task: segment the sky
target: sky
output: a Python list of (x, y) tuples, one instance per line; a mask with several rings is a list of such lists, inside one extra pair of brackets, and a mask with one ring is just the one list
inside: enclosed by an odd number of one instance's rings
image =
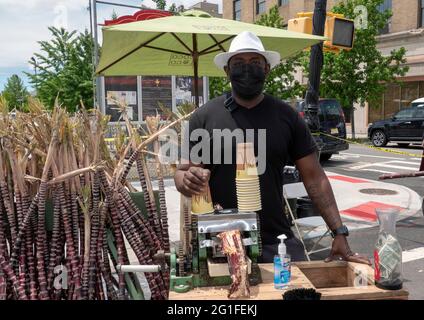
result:
[[(89, 12), (88, 10), (89, 0), (26, 0), (22, 1), (12, 0), (0, 0), (0, 41), (1, 45), (0, 52), (0, 91), (2, 91), (7, 80), (12, 74), (18, 74), (24, 81), (29, 90), (33, 90), (23, 72), (35, 72), (28, 62), (34, 53), (40, 51), (39, 41), (50, 39), (49, 26), (63, 27), (69, 30), (77, 30), (82, 31), (90, 28)], [(98, 4), (98, 23), (103, 23), (104, 20), (110, 19), (114, 10), (119, 16), (128, 14), (132, 14), (138, 10)], [(148, 7), (155, 8), (155, 4), (150, 0), (108, 0), (111, 2), (132, 5), (138, 5), (143, 4)], [(168, 5), (174, 2), (177, 6), (181, 4), (188, 7), (203, 0), (168, 0)], [(208, 0), (208, 2), (220, 4), (220, 12), (222, 12), (222, 0)]]

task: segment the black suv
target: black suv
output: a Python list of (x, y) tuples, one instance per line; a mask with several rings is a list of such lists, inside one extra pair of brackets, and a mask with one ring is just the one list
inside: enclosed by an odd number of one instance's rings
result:
[(386, 146), (388, 142), (396, 142), (400, 147), (405, 147), (412, 143), (419, 143), (422, 141), (424, 132), (424, 106), (413, 107), (402, 110), (389, 119), (375, 122), (369, 125), (368, 132), (368, 137), (374, 146), (378, 147), (382, 147)]
[[(343, 139), (346, 139), (346, 126), (344, 112), (339, 102), (335, 99), (321, 99), (319, 103), (320, 109), (319, 108), (320, 131), (327, 135), (320, 135), (324, 145), (321, 151), (321, 155), (320, 159), (323, 161), (329, 160), (333, 154), (336, 154), (342, 151), (349, 149), (349, 145), (347, 142), (331, 137), (332, 136)], [(300, 115), (304, 116), (305, 110), (305, 101), (297, 101), (295, 106)]]

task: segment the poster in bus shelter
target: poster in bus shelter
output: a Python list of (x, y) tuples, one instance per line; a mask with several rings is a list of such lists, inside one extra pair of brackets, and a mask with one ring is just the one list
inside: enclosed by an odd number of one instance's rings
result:
[[(191, 103), (195, 104), (194, 77), (176, 77), (176, 90), (175, 94), (176, 98), (176, 105), (178, 106), (185, 103)], [(199, 105), (203, 105), (203, 78), (199, 78)]]
[(147, 116), (156, 116), (158, 113), (161, 117), (165, 121), (165, 117), (159, 105), (162, 104), (166, 108), (172, 109), (172, 76), (142, 76), (142, 117), (144, 122)]
[(127, 114), (130, 120), (135, 121), (139, 121), (137, 87), (137, 77), (133, 76), (123, 77), (125, 76), (119, 76), (115, 77), (105, 77), (105, 113), (111, 117), (111, 122), (115, 122), (122, 121), (122, 113), (118, 104), (125, 105), (127, 108)]

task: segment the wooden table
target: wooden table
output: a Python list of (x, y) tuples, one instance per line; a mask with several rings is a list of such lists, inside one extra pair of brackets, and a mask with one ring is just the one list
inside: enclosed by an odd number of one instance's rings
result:
[[(374, 272), (371, 267), (364, 265), (347, 262), (337, 262), (325, 263), (321, 261), (315, 261), (311, 262), (292, 263), (292, 276), (289, 289), (298, 288), (313, 288), (322, 294), (321, 300), (359, 300), (408, 299), (409, 293), (405, 290), (390, 291), (377, 288), (374, 284)], [(273, 283), (274, 273), (272, 264), (259, 264), (263, 282), (256, 286), (251, 286), (251, 300), (282, 300), (282, 294), (286, 291), (280, 290), (276, 290)], [(187, 293), (180, 293), (170, 292), (169, 300), (227, 300), (228, 285), (225, 287), (213, 287), (197, 288)]]

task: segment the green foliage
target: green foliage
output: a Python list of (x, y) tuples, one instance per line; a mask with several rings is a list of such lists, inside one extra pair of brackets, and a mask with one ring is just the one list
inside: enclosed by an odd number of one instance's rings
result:
[[(288, 59), (273, 69), (267, 78), (265, 85), (264, 91), (269, 94), (284, 100), (303, 95), (304, 87), (294, 78), (295, 71), (303, 65), (303, 61), (305, 57), (305, 53), (301, 53)], [(269, 13), (261, 15), (256, 24), (283, 29), (284, 22), (279, 13), (278, 7), (276, 5), (270, 9)], [(211, 99), (222, 94), (222, 93), (231, 89), (227, 78), (210, 78), (210, 97)]]
[(210, 77), (209, 80), (209, 99), (212, 99), (216, 97), (221, 96), (224, 92), (231, 91), (231, 88), (230, 83), (228, 78), (224, 77)]
[[(269, 94), (284, 100), (303, 95), (304, 89), (302, 85), (295, 78), (296, 71), (301, 67), (306, 56), (303, 52), (287, 59), (282, 63), (275, 67), (267, 78), (265, 85), (265, 91)], [(271, 27), (283, 29), (284, 22), (281, 16), (280, 17), (278, 6), (273, 6), (267, 14), (262, 14), (255, 24)]]
[(93, 108), (93, 65), (92, 61), (93, 53), (93, 41), (88, 31), (79, 34), (75, 31), (69, 32), (64, 29), (58, 29), (54, 27), (49, 27), (52, 37), (51, 41), (40, 41), (41, 53), (35, 53), (35, 61), (28, 61), (37, 70), (36, 74), (27, 73), (31, 83), (36, 90), (38, 98), (47, 106), (52, 107), (56, 99), (70, 111), (74, 111), (78, 109), (82, 100), (87, 108)]
[(166, 6), (166, 0), (152, 0), (155, 4), (156, 2), (156, 9), (161, 10), (165, 10)]
[(403, 65), (406, 61), (405, 57), (406, 49), (402, 47), (393, 51), (387, 56), (383, 56), (377, 47), (377, 37), (380, 31), (388, 22), (392, 15), (392, 11), (379, 12), (378, 7), (384, 0), (347, 0), (337, 5), (333, 10), (333, 12), (344, 14), (346, 18), (356, 19), (361, 12), (355, 13), (355, 8), (359, 6), (366, 6), (368, 13), (368, 19), (367, 28), (357, 28), (355, 37), (354, 48), (350, 51), (343, 51), (339, 54), (329, 53), (325, 53), (325, 60), (322, 74), (321, 93), (322, 97), (337, 98), (345, 109), (352, 110), (354, 103), (358, 103), (363, 104), (367, 101), (371, 103), (380, 99), (385, 89), (387, 83), (391, 83), (396, 81), (396, 77), (404, 76), (408, 70), (408, 67)]
[(185, 11), (185, 9), (184, 5), (180, 5), (178, 6), (174, 3), (173, 3), (169, 6), (168, 11), (174, 14), (175, 15), (181, 14), (180, 13)]
[(172, 3), (168, 9), (168, 11), (174, 13), (174, 14), (178, 13), (177, 11), (177, 7), (175, 3)]
[(16, 109), (22, 111), (26, 110), (26, 106), (28, 99), (29, 94), (22, 80), (18, 75), (14, 74), (8, 79), (3, 91), (2, 96), (9, 107), (9, 110)]

